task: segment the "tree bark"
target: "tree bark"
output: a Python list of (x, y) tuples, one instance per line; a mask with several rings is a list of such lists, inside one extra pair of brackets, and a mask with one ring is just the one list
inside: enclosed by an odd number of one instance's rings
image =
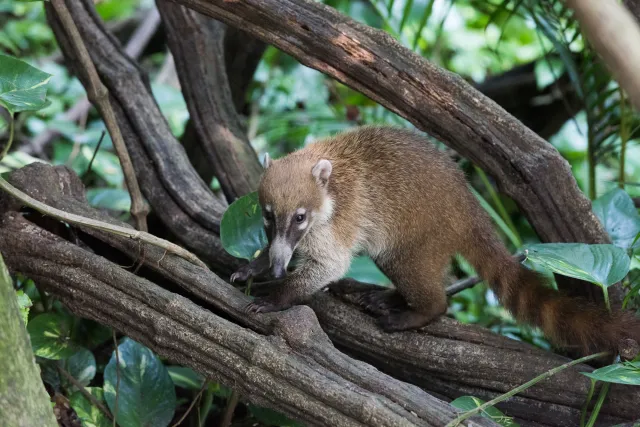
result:
[(58, 425), (50, 404), (50, 399), (41, 380), (39, 368), (36, 364), (28, 334), (21, 316), (9, 273), (0, 254), (0, 309), (0, 358), (2, 365), (0, 372), (0, 419), (4, 425), (19, 427), (30, 427), (35, 426), (54, 427)]

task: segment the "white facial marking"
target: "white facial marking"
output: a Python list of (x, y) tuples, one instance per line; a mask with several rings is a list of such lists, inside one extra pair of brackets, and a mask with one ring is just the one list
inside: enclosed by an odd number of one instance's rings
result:
[(318, 218), (319, 222), (328, 222), (331, 218), (333, 213), (334, 203), (333, 198), (326, 196), (320, 208)]
[(284, 238), (278, 236), (273, 242), (270, 249), (269, 254), (270, 260), (270, 264), (272, 267), (275, 259), (279, 260), (284, 262), (285, 269), (288, 264), (292, 256), (293, 250), (288, 244)]
[(268, 205), (265, 205), (265, 211), (270, 212), (272, 212), (272, 206), (270, 204), (266, 204)]
[(297, 226), (299, 230), (304, 230), (308, 225), (308, 220), (304, 219), (306, 220), (304, 221)]

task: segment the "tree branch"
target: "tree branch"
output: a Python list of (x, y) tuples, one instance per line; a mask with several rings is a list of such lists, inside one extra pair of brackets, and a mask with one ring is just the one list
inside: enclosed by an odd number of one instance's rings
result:
[(121, 133), (109, 99), (109, 91), (103, 84), (91, 59), (72, 17), (63, 0), (51, 0), (51, 6), (55, 11), (70, 42), (76, 52), (79, 63), (86, 73), (87, 81), (86, 87), (89, 100), (97, 107), (101, 114), (111, 137), (123, 171), (127, 187), (131, 197), (131, 214), (135, 218), (137, 229), (141, 231), (147, 231), (146, 217), (149, 211), (143, 198), (136, 178), (135, 171)]

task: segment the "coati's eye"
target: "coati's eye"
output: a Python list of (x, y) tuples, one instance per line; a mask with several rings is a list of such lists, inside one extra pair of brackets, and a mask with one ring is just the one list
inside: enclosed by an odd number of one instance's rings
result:
[(305, 221), (306, 215), (304, 214), (297, 214), (295, 218), (297, 223), (301, 223)]

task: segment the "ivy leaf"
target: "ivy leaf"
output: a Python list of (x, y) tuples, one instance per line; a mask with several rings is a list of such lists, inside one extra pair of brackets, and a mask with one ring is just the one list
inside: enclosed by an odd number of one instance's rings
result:
[(221, 221), (221, 242), (226, 251), (235, 257), (250, 260), (256, 257), (258, 252), (264, 248), (268, 243), (264, 229), (260, 204), (259, 204), (257, 192), (252, 192), (238, 199), (231, 204), (225, 212)]
[[(84, 386), (88, 385), (95, 376), (96, 372), (96, 362), (93, 353), (87, 349), (82, 348), (70, 357), (62, 361), (55, 363), (61, 363), (61, 367), (67, 371), (71, 375), (81, 384)], [(63, 376), (61, 379), (64, 386), (70, 393), (78, 389)]]
[[(488, 407), (479, 414), (484, 417), (492, 420), (498, 424), (505, 427), (519, 427), (519, 424), (515, 422), (512, 418), (507, 416), (495, 407)], [(487, 402), (472, 396), (462, 396), (451, 402), (451, 405), (462, 410), (467, 411), (473, 410)]]
[(556, 273), (591, 282), (603, 287), (607, 287), (623, 279), (629, 271), (630, 259), (624, 250), (616, 246), (607, 244), (554, 243), (546, 244), (532, 244), (524, 247), (528, 252), (527, 259)]
[(16, 296), (21, 315), (25, 326), (28, 324), (28, 317), (30, 309), (33, 305), (31, 300), (27, 294), (25, 294), (23, 290), (16, 290)]
[(593, 202), (593, 210), (600, 220), (616, 246), (626, 249), (634, 247), (640, 247), (640, 241), (636, 241), (636, 237), (640, 231), (640, 217), (631, 197), (624, 190), (617, 188), (605, 194)]
[(190, 368), (181, 366), (168, 366), (167, 369), (170, 376), (175, 386), (180, 387), (185, 389), (200, 390), (204, 382), (204, 378), (199, 374)]
[(582, 372), (583, 375), (599, 381), (622, 384), (633, 385), (640, 385), (640, 361), (633, 362), (624, 362), (611, 365), (597, 369), (590, 373)]
[(16, 58), (6, 55), (0, 54), (0, 105), (4, 106), (11, 114), (22, 111), (35, 111), (43, 108), (49, 104), (46, 98), (47, 87), (46, 85), (52, 76)]
[[(122, 426), (133, 427), (166, 427), (172, 420), (177, 402), (174, 384), (166, 368), (158, 357), (151, 350), (126, 337), (118, 347), (119, 356), (120, 385), (118, 391), (118, 404), (117, 423)], [(104, 372), (104, 385), (105, 399), (110, 410), (114, 411), (116, 396), (115, 392), (117, 380), (115, 350)]]
[[(81, 393), (79, 392), (74, 392), (69, 398), (70, 404), (80, 419), (83, 427), (111, 427), (112, 423), (100, 409), (96, 406)], [(104, 393), (102, 388), (96, 387), (86, 388), (86, 390), (100, 402), (104, 404)]]
[(52, 312), (39, 315), (32, 319), (27, 326), (31, 341), (34, 355), (44, 358), (55, 360), (64, 359), (71, 356), (78, 350), (78, 346), (71, 340), (72, 319), (68, 316)]

